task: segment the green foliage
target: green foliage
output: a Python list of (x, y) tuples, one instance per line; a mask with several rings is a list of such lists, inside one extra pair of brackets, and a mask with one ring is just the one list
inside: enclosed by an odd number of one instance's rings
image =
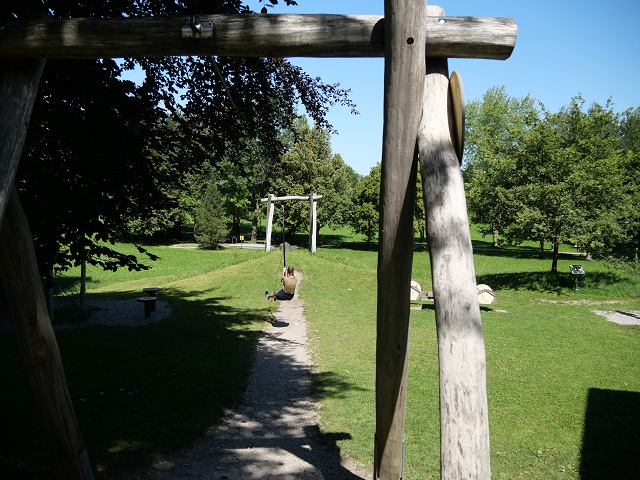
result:
[[(353, 107), (345, 90), (310, 77), (299, 68), (282, 59), (261, 58), (183, 57), (151, 58), (48, 61), (46, 65), (16, 181), (33, 231), (41, 271), (46, 272), (53, 264), (65, 269), (84, 260), (111, 269), (123, 267), (134, 269), (143, 268), (136, 255), (124, 256), (106, 245), (130, 236), (131, 229), (136, 237), (149, 237), (164, 233), (182, 220), (175, 210), (194, 194), (188, 190), (190, 176), (208, 162), (214, 164), (249, 138), (260, 143), (267, 160), (282, 154), (281, 131), (290, 127), (301, 104), (319, 127), (331, 129), (325, 118), (328, 106), (338, 103)], [(0, 5), (0, 21), (32, 17), (39, 12), (54, 18), (111, 18), (140, 16), (236, 13), (251, 13), (251, 9), (240, 0), (217, 0), (209, 2), (133, 2), (126, 0), (103, 2), (80, 2), (53, 0), (45, 2), (11, 0)], [(122, 72), (135, 68), (143, 73), (145, 79), (138, 85), (122, 78)]]
[(379, 163), (373, 167), (368, 175), (364, 177), (357, 183), (354, 198), (351, 222), (352, 227), (356, 233), (362, 234), (366, 237), (366, 241), (370, 242), (377, 237), (379, 229), (379, 205), (381, 174), (381, 167)]
[(197, 242), (203, 244), (210, 244), (217, 247), (219, 243), (223, 243), (229, 232), (224, 214), (224, 210), (223, 199), (219, 191), (215, 181), (211, 181), (208, 186), (200, 205), (196, 210), (195, 219), (195, 237)]
[[(330, 134), (328, 130), (309, 125), (305, 116), (297, 118), (292, 131), (292, 139), (287, 152), (283, 155), (281, 164), (275, 169), (271, 181), (273, 193), (277, 196), (319, 194), (324, 197), (317, 204), (317, 218), (318, 230), (323, 226), (338, 227), (347, 223), (351, 206), (354, 174), (353, 169), (347, 166), (340, 155), (335, 155), (331, 153)], [(285, 205), (285, 216), (288, 232), (308, 231), (309, 219), (309, 204), (305, 202), (292, 202)]]
[[(469, 208), (476, 222), (486, 222), (489, 231), (500, 230), (509, 243), (519, 244), (527, 240), (552, 243), (555, 247), (561, 242), (576, 244), (590, 254), (603, 254), (626, 242), (638, 213), (629, 190), (636, 191), (637, 187), (629, 187), (629, 156), (621, 149), (618, 135), (620, 116), (613, 111), (610, 102), (605, 106), (595, 104), (585, 110), (583, 98), (577, 96), (556, 115), (544, 110), (541, 118), (528, 97), (521, 100), (508, 99), (503, 89), (487, 91), (482, 103), (474, 104), (470, 109), (469, 168), (467, 174)], [(557, 270), (557, 255), (552, 262), (552, 271)]]

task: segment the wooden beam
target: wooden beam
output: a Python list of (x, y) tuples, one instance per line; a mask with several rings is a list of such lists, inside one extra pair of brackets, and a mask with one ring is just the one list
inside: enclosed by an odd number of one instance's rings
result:
[(418, 137), (427, 228), (427, 239), (429, 244), (437, 330), (440, 382), (441, 479), (491, 479), (490, 468), (488, 414), (486, 383), (486, 361), (471, 242), (462, 174), (451, 135), (448, 101), (449, 81), (447, 59), (427, 59), (427, 74), (425, 79), (423, 116)]
[(413, 222), (415, 202), (416, 164), (416, 139), (422, 111), (421, 102), (415, 100), (423, 97), (425, 62), (424, 50), (426, 39), (425, 29), (426, 7), (424, 0), (385, 0), (385, 47), (383, 144), (381, 171), (379, 246), (377, 280), (376, 401), (376, 424), (374, 462), (374, 479), (395, 480), (402, 478), (404, 463), (404, 436), (410, 305), (409, 300), (413, 253)]
[(310, 200), (310, 198), (317, 200), (322, 198), (324, 196), (316, 194), (312, 194), (304, 196), (288, 196), (276, 197), (270, 194), (270, 198), (264, 198), (260, 200), (262, 203), (269, 202), (295, 200)]
[(28, 60), (26, 61), (3, 62), (0, 66), (0, 225), (9, 200), (27, 131), (40, 79), (44, 66), (44, 60)]
[(38, 271), (31, 233), (16, 191), (13, 187), (5, 217), (0, 226), (0, 279), (6, 292), (19, 353), (41, 420), (50, 455), (53, 477), (60, 480), (84, 480), (95, 478), (82, 440), (76, 416), (68, 389), (57, 341), (48, 314)]
[[(182, 27), (189, 24), (189, 17), (158, 17), (99, 19), (82, 18), (61, 20), (51, 19), (32, 21), (8, 21), (0, 32), (0, 60), (31, 58), (61, 58), (76, 59), (118, 57), (151, 57), (177, 55), (212, 55), (250, 57), (378, 57), (384, 56), (384, 18), (380, 16), (257, 14), (237, 15), (202, 15), (197, 19), (201, 25), (212, 25), (213, 36), (183, 37)], [(421, 27), (426, 35), (426, 57), (505, 59), (511, 55), (516, 42), (517, 28), (514, 19), (477, 17), (449, 17), (445, 19), (432, 17)]]

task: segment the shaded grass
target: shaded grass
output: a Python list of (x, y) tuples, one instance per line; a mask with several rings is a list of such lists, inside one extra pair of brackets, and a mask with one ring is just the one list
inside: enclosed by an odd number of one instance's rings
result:
[[(209, 272), (178, 280), (167, 281), (167, 276), (153, 277), (146, 272), (139, 278), (117, 283), (104, 279), (100, 288), (91, 292), (90, 298), (132, 298), (140, 295), (141, 289), (150, 283), (163, 287), (162, 298), (171, 304), (173, 314), (163, 321), (141, 327), (86, 327), (56, 334), (63, 359), (70, 392), (90, 457), (100, 476), (126, 468), (149, 464), (158, 453), (177, 450), (188, 446), (210, 426), (219, 422), (224, 410), (233, 406), (244, 390), (255, 346), (272, 307), (264, 301), (265, 284), (272, 284), (278, 258), (272, 255), (255, 256), (253, 252), (193, 252), (189, 254), (177, 253), (178, 259), (191, 255), (200, 259), (189, 261), (197, 273), (208, 265)], [(3, 366), (0, 381), (5, 387), (0, 392), (0, 420), (5, 434), (0, 439), (0, 478), (48, 478), (46, 454), (34, 407), (18, 360), (13, 334), (0, 334), (0, 360)]]

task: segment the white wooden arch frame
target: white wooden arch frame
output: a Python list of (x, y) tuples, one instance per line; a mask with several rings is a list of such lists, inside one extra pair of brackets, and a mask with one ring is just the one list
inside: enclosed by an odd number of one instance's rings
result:
[(262, 203), (267, 203), (267, 220), (265, 244), (265, 251), (268, 252), (271, 250), (271, 239), (273, 224), (273, 219), (275, 206), (275, 202), (282, 201), (298, 200), (309, 201), (310, 205), (310, 210), (309, 245), (309, 249), (312, 253), (316, 253), (317, 233), (317, 201), (322, 198), (322, 195), (312, 193), (307, 196), (289, 196), (277, 197), (271, 194), (268, 194), (267, 198), (260, 199)]
[(411, 275), (416, 165), (420, 160), (433, 276), (440, 373), (441, 477), (449, 479), (490, 479), (485, 357), (463, 185), (453, 133), (461, 126), (452, 124), (448, 58), (508, 59), (515, 45), (518, 29), (512, 18), (446, 17), (440, 7), (427, 7), (424, 0), (384, 0), (384, 16), (312, 15), (213, 15), (170, 17), (12, 21), (0, 27), (0, 278), (5, 286), (20, 355), (32, 389), (51, 451), (53, 476), (62, 479), (93, 479), (93, 474), (68, 390), (57, 343), (47, 312), (36, 265), (31, 234), (13, 184), (45, 58), (68, 59), (181, 55), (211, 55), (253, 57), (385, 57), (384, 112), (378, 265), (376, 361), (376, 416), (374, 478), (396, 480), (403, 478), (404, 425), (408, 355), (409, 296)]

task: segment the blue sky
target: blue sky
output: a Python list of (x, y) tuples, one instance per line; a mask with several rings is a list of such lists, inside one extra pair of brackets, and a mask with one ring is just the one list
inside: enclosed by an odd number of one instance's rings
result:
[[(594, 102), (603, 104), (611, 97), (616, 111), (640, 106), (640, 0), (611, 0), (607, 2), (587, 0), (441, 0), (428, 3), (443, 7), (448, 16), (510, 17), (518, 23), (518, 37), (513, 54), (508, 60), (449, 60), (449, 69), (461, 73), (467, 102), (478, 99), (492, 86), (504, 85), (509, 96), (522, 97), (528, 94), (540, 101), (551, 111), (557, 111), (579, 93), (589, 105)], [(361, 174), (366, 175), (381, 158), (383, 93), (383, 59), (330, 59), (292, 58), (291, 62), (302, 67), (309, 75), (321, 77), (325, 83), (340, 83), (342, 87), (351, 90), (351, 96), (361, 115), (353, 116), (347, 108), (335, 107), (329, 112), (329, 120), (340, 133), (332, 138), (332, 151), (341, 155), (345, 162)], [(288, 7), (280, 0), (280, 4), (268, 10), (272, 13), (384, 14), (384, 0), (298, 0), (299, 7)], [(256, 0), (247, 3), (258, 12), (262, 5)]]

